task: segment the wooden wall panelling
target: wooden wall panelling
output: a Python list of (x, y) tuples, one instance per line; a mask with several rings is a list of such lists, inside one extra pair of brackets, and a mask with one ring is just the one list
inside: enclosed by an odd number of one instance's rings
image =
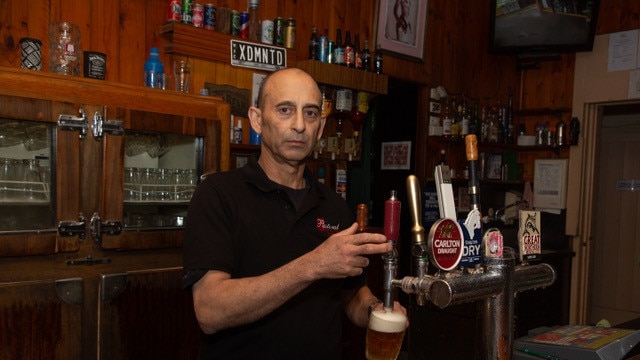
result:
[(597, 34), (601, 34), (636, 29), (640, 28), (640, 2), (633, 0), (600, 0), (600, 11), (596, 31)]
[[(19, 42), (22, 37), (31, 37), (39, 39), (43, 42), (43, 51), (48, 44), (48, 32), (49, 2), (45, 0), (13, 1), (11, 0), (0, 0), (0, 35), (0, 66), (8, 66), (19, 67), (21, 51)], [(43, 69), (48, 69), (48, 59), (43, 59)]]
[(97, 51), (107, 54), (107, 59), (105, 79), (111, 81), (119, 81), (118, 77), (120, 65), (118, 60), (122, 50), (120, 47), (119, 27), (120, 1), (90, 1), (89, 5), (91, 9), (90, 20), (91, 35), (90, 42), (85, 41), (83, 36), (83, 51)]

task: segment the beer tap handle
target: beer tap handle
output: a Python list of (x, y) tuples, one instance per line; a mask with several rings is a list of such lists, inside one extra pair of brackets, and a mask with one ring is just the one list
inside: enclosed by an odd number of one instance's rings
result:
[[(424, 228), (421, 221), (422, 214), (421, 207), (421, 192), (418, 178), (414, 175), (409, 175), (406, 182), (408, 201), (410, 214), (412, 225), (411, 231), (412, 235), (412, 252), (414, 263), (414, 273), (416, 278), (420, 279), (427, 274), (428, 260), (427, 248), (424, 235)], [(424, 293), (418, 293), (416, 297), (416, 303), (421, 306), (426, 305), (426, 298)]]
[(412, 241), (414, 245), (421, 245), (425, 243), (424, 234), (424, 228), (421, 223), (421, 200), (420, 187), (418, 179), (415, 175), (409, 175), (406, 182), (409, 207), (410, 214), (412, 225), (411, 231), (412, 235)]

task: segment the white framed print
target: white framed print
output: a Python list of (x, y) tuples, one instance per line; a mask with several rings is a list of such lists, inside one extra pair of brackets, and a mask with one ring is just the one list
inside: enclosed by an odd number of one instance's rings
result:
[(541, 209), (566, 209), (566, 204), (567, 176), (568, 170), (568, 159), (536, 159), (534, 165), (533, 202), (533, 207)]
[(382, 155), (381, 160), (381, 170), (410, 170), (411, 152), (411, 141), (401, 141), (399, 142), (383, 142), (381, 151)]

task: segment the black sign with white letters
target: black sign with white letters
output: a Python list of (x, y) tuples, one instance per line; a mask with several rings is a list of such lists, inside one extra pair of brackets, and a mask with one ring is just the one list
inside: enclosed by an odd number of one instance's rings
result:
[(281, 47), (242, 41), (238, 40), (230, 40), (231, 61), (231, 65), (269, 71), (274, 71), (282, 68), (286, 68), (286, 49)]

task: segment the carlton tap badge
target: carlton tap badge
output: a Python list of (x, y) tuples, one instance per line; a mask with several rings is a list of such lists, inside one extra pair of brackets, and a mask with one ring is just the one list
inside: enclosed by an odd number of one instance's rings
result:
[(462, 230), (457, 222), (452, 219), (445, 218), (436, 221), (430, 230), (428, 238), (428, 250), (432, 263), (440, 269), (446, 271), (452, 270), (458, 266), (462, 255), (463, 241)]

